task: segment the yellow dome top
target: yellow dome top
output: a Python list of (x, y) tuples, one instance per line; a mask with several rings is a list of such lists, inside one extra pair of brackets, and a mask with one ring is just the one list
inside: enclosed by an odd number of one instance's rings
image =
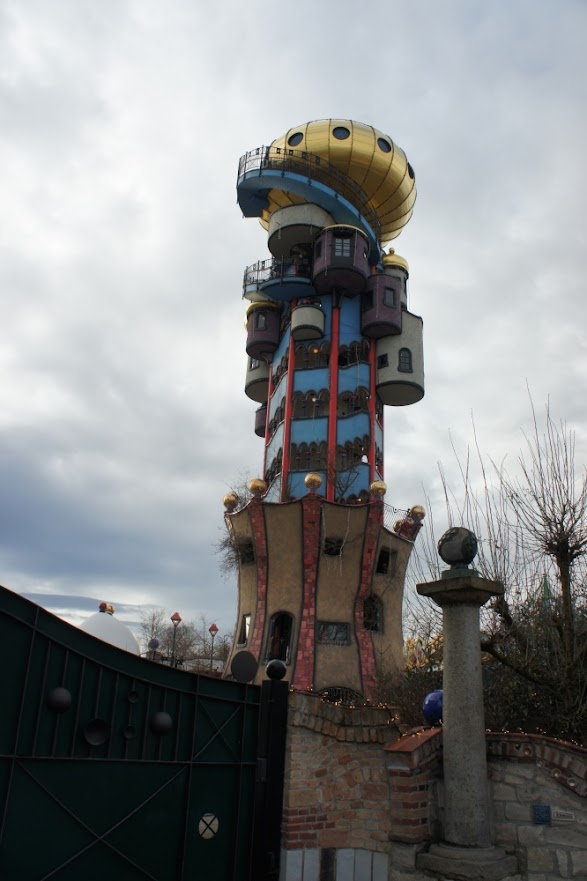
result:
[(384, 255), (382, 259), (382, 263), (384, 267), (393, 266), (397, 266), (401, 267), (407, 271), (405, 272), (409, 272), (409, 266), (407, 260), (396, 253), (392, 247), (388, 253)]
[[(284, 135), (272, 142), (271, 147), (286, 150), (306, 151), (327, 161), (346, 175), (362, 189), (377, 215), (381, 225), (380, 239), (382, 246), (397, 237), (411, 217), (416, 197), (414, 174), (405, 154), (387, 135), (371, 126), (349, 120), (339, 119), (328, 119), (309, 122), (292, 128)], [(268, 197), (269, 204), (262, 217), (265, 226), (271, 215), (276, 209), (305, 201), (298, 196), (283, 191), (271, 190)]]

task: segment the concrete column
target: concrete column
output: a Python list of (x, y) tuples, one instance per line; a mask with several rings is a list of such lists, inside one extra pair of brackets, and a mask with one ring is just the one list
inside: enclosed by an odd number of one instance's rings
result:
[(495, 881), (517, 871), (517, 860), (491, 844), (491, 810), (488, 787), (480, 644), (479, 608), (493, 596), (503, 593), (503, 587), (499, 584), (480, 577), (476, 572), (461, 565), (445, 573), (442, 580), (417, 586), (418, 593), (431, 599), (443, 609), (443, 752), (445, 800), (444, 843), (430, 846), (429, 852), (418, 856), (418, 866), (443, 876)]

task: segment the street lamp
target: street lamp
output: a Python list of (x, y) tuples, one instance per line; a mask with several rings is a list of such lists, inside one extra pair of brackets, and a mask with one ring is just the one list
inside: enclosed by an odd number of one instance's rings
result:
[(211, 623), (213, 624), (209, 628), (209, 632), (211, 636), (211, 646), (210, 667), (211, 672), (213, 668), (214, 645), (214, 641), (218, 630), (218, 628), (215, 623)]
[(177, 627), (180, 624), (182, 619), (178, 612), (175, 612), (170, 619), (173, 625), (173, 632), (172, 649), (170, 663), (171, 666), (175, 666), (175, 652)]

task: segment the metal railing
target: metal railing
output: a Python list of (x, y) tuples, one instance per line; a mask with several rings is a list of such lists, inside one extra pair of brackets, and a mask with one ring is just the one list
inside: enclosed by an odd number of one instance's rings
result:
[(288, 258), (270, 258), (256, 263), (246, 268), (244, 272), (243, 283), (244, 287), (255, 284), (259, 285), (269, 281), (285, 278), (289, 278), (293, 280), (297, 277), (312, 279), (312, 266), (310, 261), (287, 257)]
[(299, 174), (307, 178), (324, 184), (343, 197), (355, 207), (370, 226), (379, 240), (380, 236), (380, 223), (378, 215), (362, 188), (346, 174), (323, 158), (310, 152), (292, 149), (285, 147), (262, 146), (245, 154), (239, 160), (238, 182), (249, 172), (256, 171), (261, 175), (264, 170), (275, 170)]

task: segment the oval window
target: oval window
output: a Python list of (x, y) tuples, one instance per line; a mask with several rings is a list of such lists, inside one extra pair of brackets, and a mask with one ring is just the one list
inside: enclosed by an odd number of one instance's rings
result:
[(346, 127), (338, 126), (333, 129), (332, 133), (335, 138), (339, 140), (343, 140), (347, 139), (350, 135), (350, 131)]
[(391, 152), (391, 146), (388, 141), (382, 138), (378, 138), (377, 140), (377, 144), (382, 151), (382, 152), (387, 153)]
[(294, 147), (298, 145), (302, 141), (303, 137), (303, 132), (297, 132), (293, 134), (288, 138), (288, 144), (290, 147)]
[(409, 177), (413, 180), (415, 176), (414, 173), (414, 171), (411, 165), (408, 162), (407, 168)]

